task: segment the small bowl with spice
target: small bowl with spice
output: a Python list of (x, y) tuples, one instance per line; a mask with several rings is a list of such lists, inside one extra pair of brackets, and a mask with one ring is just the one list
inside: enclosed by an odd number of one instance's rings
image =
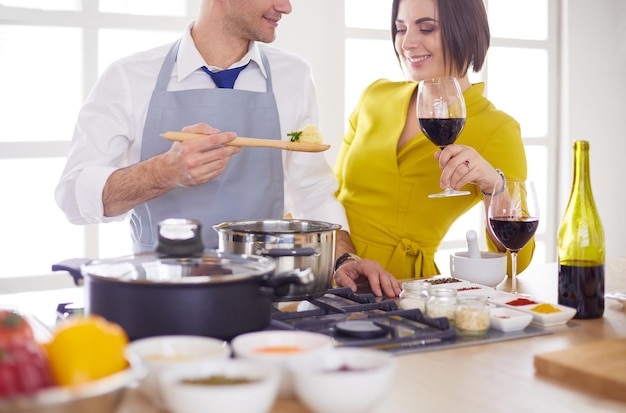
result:
[(531, 324), (541, 327), (551, 327), (567, 323), (576, 313), (576, 309), (561, 305), (542, 302), (537, 301), (532, 298), (513, 296), (508, 297), (499, 297), (490, 299), (490, 303), (523, 312), (532, 316)]
[(305, 331), (281, 330), (267, 330), (257, 332), (245, 333), (234, 338), (231, 342), (232, 349), (236, 358), (250, 359), (279, 367), (282, 374), (279, 391), (280, 397), (294, 397), (292, 377), (287, 365), (294, 360), (307, 359), (317, 360), (325, 352), (333, 349), (333, 342), (331, 338), (323, 334)]
[(315, 413), (356, 413), (372, 411), (383, 399), (393, 379), (396, 364), (392, 354), (378, 350), (359, 348), (342, 347), (326, 352), (319, 360), (298, 360), (290, 363), (289, 367), (293, 373), (295, 389), (298, 398), (308, 409)]
[(139, 383), (139, 390), (157, 407), (161, 407), (163, 403), (158, 381), (158, 376), (163, 369), (183, 363), (192, 362), (199, 362), (229, 358), (231, 353), (227, 342), (215, 338), (189, 335), (168, 335), (151, 337), (135, 340), (128, 345), (129, 351), (136, 353), (142, 360), (147, 367), (148, 373)]
[(212, 409), (217, 409), (221, 413), (264, 413), (269, 412), (273, 405), (277, 396), (280, 379), (280, 371), (274, 366), (249, 360), (226, 359), (217, 361), (205, 361), (198, 363), (186, 363), (164, 369), (159, 376), (159, 383), (167, 409), (173, 413), (204, 413)]
[(532, 320), (532, 315), (527, 313), (503, 307), (495, 307), (490, 309), (489, 316), (490, 314), (490, 324), (491, 328), (504, 332), (520, 331), (526, 328)]

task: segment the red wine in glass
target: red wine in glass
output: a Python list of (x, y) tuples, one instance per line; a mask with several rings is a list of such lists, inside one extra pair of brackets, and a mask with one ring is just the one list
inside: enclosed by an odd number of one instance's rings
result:
[[(466, 109), (462, 90), (457, 79), (453, 77), (423, 79), (418, 85), (416, 114), (419, 126), (426, 137), (442, 150), (448, 145), (454, 143), (464, 128), (466, 117)], [(458, 191), (448, 187), (442, 192), (428, 195), (429, 198), (435, 198), (470, 194), (470, 191)]]
[(518, 294), (516, 281), (517, 273), (517, 253), (535, 236), (539, 223), (539, 212), (536, 194), (533, 183), (529, 181), (509, 179), (503, 182), (499, 179), (495, 182), (487, 213), (489, 226), (493, 235), (511, 254), (511, 271), (512, 293)]
[(450, 118), (446, 119), (432, 118), (419, 118), (418, 120), (421, 129), (427, 138), (436, 145), (442, 149), (446, 146), (455, 142), (464, 127), (465, 122), (465, 118)]
[(514, 251), (518, 251), (529, 242), (537, 230), (538, 224), (538, 219), (533, 217), (521, 218), (502, 216), (497, 216), (489, 218), (490, 225), (495, 235), (508, 250)]

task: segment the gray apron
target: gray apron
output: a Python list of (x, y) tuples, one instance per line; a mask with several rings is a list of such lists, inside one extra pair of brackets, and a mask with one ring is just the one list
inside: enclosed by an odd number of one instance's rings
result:
[[(218, 248), (218, 237), (212, 226), (224, 221), (248, 219), (273, 219), (282, 217), (284, 208), (283, 172), (281, 150), (267, 148), (244, 148), (240, 153), (233, 156), (220, 176), (199, 186), (177, 188), (134, 209), (130, 219), (134, 252), (153, 250), (157, 239), (157, 224), (165, 218), (188, 218), (202, 222), (203, 241), (206, 248)], [(145, 124), (141, 149), (141, 162), (169, 150), (172, 143), (158, 135), (167, 131), (179, 131), (185, 126), (203, 122), (224, 131), (234, 131), (240, 136), (280, 139), (280, 123), (272, 86), (271, 71), (266, 56), (260, 53), (267, 75), (267, 92), (258, 92), (230, 89), (199, 89), (179, 91), (166, 91), (178, 51), (180, 40), (171, 48), (162, 65), (150, 103)]]

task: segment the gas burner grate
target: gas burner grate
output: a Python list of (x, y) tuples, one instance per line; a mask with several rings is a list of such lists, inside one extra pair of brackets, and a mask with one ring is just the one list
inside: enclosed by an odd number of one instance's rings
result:
[(331, 336), (337, 346), (348, 346), (369, 347), (387, 349), (404, 348), (408, 346), (426, 345), (454, 338), (456, 333), (445, 318), (426, 318), (419, 309), (406, 310), (398, 309), (395, 300), (377, 298), (372, 293), (355, 294), (348, 288), (330, 289), (323, 297), (308, 299), (302, 311), (281, 311), (277, 309), (273, 312), (270, 329), (291, 330), (301, 330), (321, 333)]

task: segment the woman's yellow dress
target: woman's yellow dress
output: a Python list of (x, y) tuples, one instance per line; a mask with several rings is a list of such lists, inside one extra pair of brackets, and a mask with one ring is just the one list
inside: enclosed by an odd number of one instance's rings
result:
[[(440, 274), (433, 257), (441, 241), (455, 220), (484, 198), (477, 186), (469, 184), (462, 189), (472, 191), (470, 196), (429, 199), (428, 194), (440, 192), (439, 182), (441, 171), (435, 158), (436, 146), (420, 133), (398, 150), (397, 143), (405, 125), (410, 100), (417, 86), (417, 82), (395, 82), (380, 80), (370, 85), (363, 93), (349, 120), (349, 129), (345, 135), (335, 168), (339, 184), (337, 196), (346, 209), (353, 243), (359, 256), (377, 261), (388, 271), (398, 278), (425, 277)], [(491, 102), (483, 96), (484, 83), (477, 83), (464, 92), (467, 111), (465, 128), (455, 143), (471, 146), (494, 167), (501, 169), (508, 178), (525, 179), (527, 174), (525, 153), (518, 122), (504, 112), (497, 110)], [(529, 265), (534, 249), (534, 239), (518, 254), (518, 273)], [(489, 250), (496, 249), (487, 236)]]

